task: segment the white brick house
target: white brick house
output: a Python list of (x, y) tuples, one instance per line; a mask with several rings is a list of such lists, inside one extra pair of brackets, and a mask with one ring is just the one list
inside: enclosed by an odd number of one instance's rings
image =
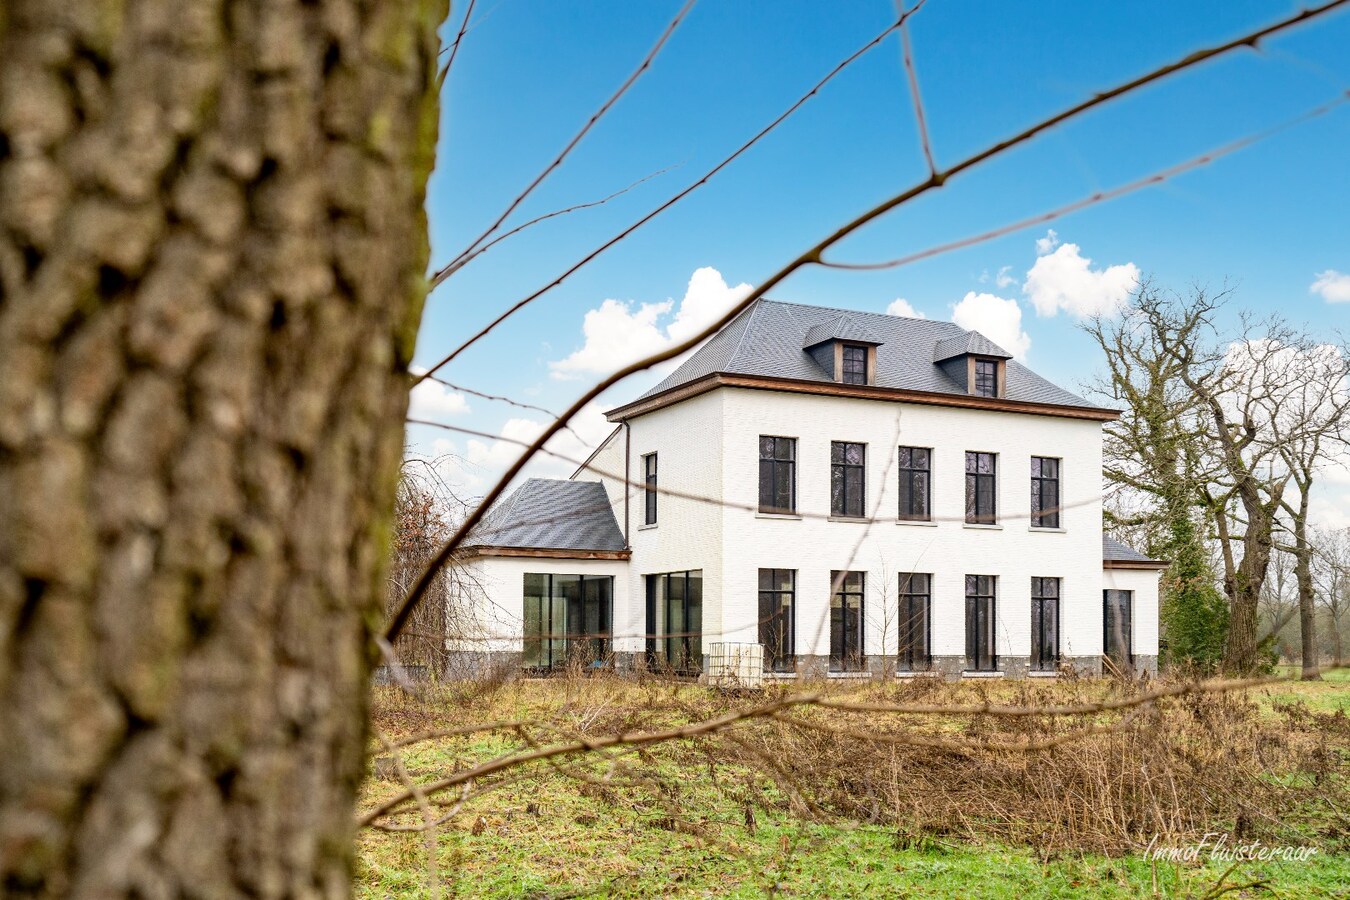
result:
[(1068, 666), (1097, 673), (1106, 659), (1135, 671), (1156, 671), (1159, 563), (1102, 536), (1102, 428), (1114, 415), (1038, 377), (985, 337), (946, 323), (759, 300), (646, 395), (607, 414), (618, 427), (570, 481), (531, 480), (497, 506), (471, 538), (469, 565), (482, 588), (483, 634), (456, 637), (455, 647), (543, 669), (578, 656), (595, 664), (656, 665), (696, 672), (713, 642), (761, 643), (767, 670), (788, 677), (795, 674), (886, 677), (930, 670), (951, 677), (1052, 674)]

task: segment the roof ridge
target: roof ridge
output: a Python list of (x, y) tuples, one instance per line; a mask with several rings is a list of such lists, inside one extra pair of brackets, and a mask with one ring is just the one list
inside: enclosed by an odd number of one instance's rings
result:
[(742, 332), (725, 365), (728, 370), (734, 365), (747, 335), (750, 331), (755, 312), (766, 299), (762, 297), (752, 302), (745, 310), (724, 327), (729, 328), (743, 315), (747, 317)]
[(765, 297), (756, 302), (772, 303), (781, 306), (814, 310), (824, 312), (833, 312), (848, 315), (869, 315), (915, 322), (924, 322), (932, 324), (951, 326), (960, 329), (959, 325), (947, 319), (933, 319), (922, 317), (900, 316), (881, 311), (858, 309), (852, 309), (780, 300)]

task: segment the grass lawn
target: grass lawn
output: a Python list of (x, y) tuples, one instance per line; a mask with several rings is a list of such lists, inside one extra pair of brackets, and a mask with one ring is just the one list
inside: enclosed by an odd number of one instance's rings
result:
[[(738, 763), (717, 764), (685, 742), (623, 757), (634, 764), (639, 780), (601, 780), (614, 766), (599, 760), (581, 773), (538, 765), (496, 783), (458, 809), (437, 807), (435, 814), (456, 813), (435, 829), (434, 854), (429, 857), (425, 833), (364, 830), (359, 837), (358, 890), (361, 897), (754, 897), (777, 894), (792, 897), (1017, 897), (1333, 897), (1350, 897), (1350, 826), (1344, 806), (1350, 740), (1334, 748), (1340, 759), (1325, 790), (1337, 798), (1282, 839), (1319, 848), (1308, 861), (1152, 863), (1143, 857), (1143, 849), (1108, 855), (1064, 849), (1045, 851), (926, 829), (907, 835), (903, 814), (875, 824), (839, 816), (805, 817), (790, 810), (781, 786)], [(570, 697), (573, 688), (546, 681), (511, 685), (489, 700), (474, 700), (464, 715), (376, 716), (382, 732), (393, 741), (422, 730), (502, 718), (539, 716), (544, 707), (569, 709), (574, 717), (620, 716), (623, 695)], [(403, 752), (402, 763), (414, 781), (424, 783), (523, 745), (511, 731), (423, 742)], [(1332, 714), (1350, 702), (1350, 678), (1338, 673), (1320, 684), (1294, 683), (1252, 692), (1267, 707), (1296, 701)], [(399, 779), (368, 780), (365, 799), (370, 802), (401, 790)], [(1233, 822), (1214, 822), (1215, 832), (1229, 832)], [(396, 820), (407, 825), (419, 821), (415, 812)]]

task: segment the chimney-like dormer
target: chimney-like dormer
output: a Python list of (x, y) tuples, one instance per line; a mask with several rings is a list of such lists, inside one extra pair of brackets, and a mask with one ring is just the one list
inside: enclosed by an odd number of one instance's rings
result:
[(934, 362), (970, 395), (991, 398), (1002, 398), (1006, 396), (1006, 362), (1013, 356), (976, 331), (970, 331), (938, 342), (935, 347)]
[(877, 347), (882, 343), (848, 316), (841, 315), (812, 327), (807, 333), (803, 348), (835, 382), (846, 384), (875, 385), (877, 373)]

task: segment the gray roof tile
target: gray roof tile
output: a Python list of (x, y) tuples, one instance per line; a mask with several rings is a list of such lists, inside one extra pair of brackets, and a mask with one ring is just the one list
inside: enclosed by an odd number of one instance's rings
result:
[(625, 542), (603, 484), (599, 482), (544, 479), (529, 479), (510, 495), (497, 503), (467, 537), (466, 546), (589, 551), (615, 551), (625, 549)]
[[(715, 373), (740, 374), (823, 382), (831, 380), (803, 348), (814, 329), (830, 329), (843, 317), (861, 333), (873, 335), (872, 341), (878, 342), (876, 383), (879, 387), (961, 395), (967, 393), (933, 361), (938, 343), (954, 341), (964, 347), (977, 346), (981, 355), (1007, 355), (987, 338), (948, 322), (900, 317), (872, 312), (842, 310), (759, 299), (662, 381), (643, 395), (644, 399)], [(1096, 409), (1093, 404), (1039, 376), (1015, 360), (1008, 359), (1005, 394), (1009, 400)]]
[(857, 343), (878, 345), (882, 342), (855, 321), (852, 316), (840, 315), (834, 318), (816, 325), (809, 329), (802, 345), (803, 349), (808, 349), (826, 341), (839, 340)]
[(1103, 550), (1103, 562), (1161, 562), (1151, 558), (1104, 533), (1102, 538)]
[(933, 362), (940, 362), (957, 357), (969, 355), (1007, 359), (1011, 359), (1012, 355), (984, 336), (976, 331), (969, 331), (962, 335), (958, 335), (939, 341), (935, 346)]

